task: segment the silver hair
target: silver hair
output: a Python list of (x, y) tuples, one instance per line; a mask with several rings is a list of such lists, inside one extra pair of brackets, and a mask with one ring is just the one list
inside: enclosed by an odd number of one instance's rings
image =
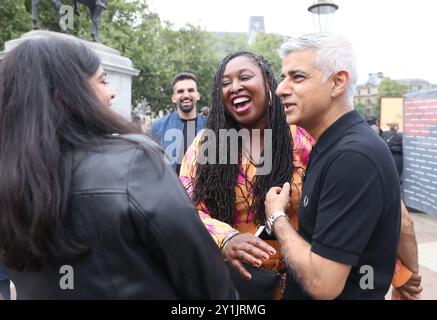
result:
[(280, 48), (280, 55), (282, 59), (286, 58), (290, 53), (310, 50), (316, 54), (316, 67), (324, 73), (325, 80), (340, 70), (348, 70), (350, 77), (350, 81), (345, 93), (346, 97), (352, 102), (358, 77), (355, 54), (351, 43), (342, 36), (337, 34), (327, 33), (314, 33), (303, 35), (297, 38), (289, 38)]

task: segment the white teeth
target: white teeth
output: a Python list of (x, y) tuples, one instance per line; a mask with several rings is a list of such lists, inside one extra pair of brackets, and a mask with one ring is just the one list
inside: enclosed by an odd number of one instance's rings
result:
[(246, 97), (242, 97), (238, 98), (237, 97), (234, 101), (233, 99), (233, 104), (235, 105), (241, 103), (249, 101), (250, 99)]

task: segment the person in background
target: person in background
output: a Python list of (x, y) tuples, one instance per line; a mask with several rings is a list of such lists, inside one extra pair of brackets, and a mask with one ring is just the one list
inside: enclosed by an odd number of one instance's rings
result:
[[(116, 93), (110, 88), (98, 56), (81, 42), (50, 37), (41, 37), (24, 41), (4, 57), (0, 65), (0, 268), (6, 272), (15, 285), (18, 299), (235, 299), (236, 293), (221, 253), (200, 220), (192, 203), (171, 167), (164, 162), (162, 149), (126, 120), (113, 112), (109, 107)], [(173, 218), (176, 211), (179, 219)]]
[(399, 127), (398, 123), (394, 122), (392, 123), (388, 123), (390, 129), (381, 133), (381, 138), (385, 141), (389, 148), (394, 160), (399, 177), (402, 183), (403, 158), (403, 139), (402, 132), (399, 132)]
[(367, 116), (365, 119), (367, 123), (372, 129), (376, 134), (380, 136), (382, 133), (382, 131), (379, 125), (379, 124), (378, 120), (376, 116)]
[(193, 141), (196, 135), (205, 127), (206, 117), (200, 114), (197, 114), (196, 105), (200, 98), (200, 94), (197, 88), (197, 80), (195, 74), (184, 72), (176, 75), (172, 80), (173, 90), (172, 101), (176, 106), (177, 110), (159, 119), (153, 123), (150, 135), (164, 148), (167, 155), (170, 160), (172, 166), (178, 175), (180, 170), (180, 165), (186, 151)]
[(131, 121), (141, 132), (143, 131), (142, 126), (143, 126), (143, 122), (139, 114), (134, 113), (132, 116), (132, 120)]

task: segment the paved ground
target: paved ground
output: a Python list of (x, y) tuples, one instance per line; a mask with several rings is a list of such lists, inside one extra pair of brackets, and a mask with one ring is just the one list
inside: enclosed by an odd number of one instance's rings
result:
[[(422, 276), (422, 287), (423, 285), (422, 299), (431, 300), (437, 300), (437, 216), (432, 216), (427, 214), (415, 213), (410, 213), (412, 219), (414, 223), (419, 249), (419, 257), (420, 269)], [(12, 287), (12, 293), (14, 299), (15, 297), (15, 291)]]

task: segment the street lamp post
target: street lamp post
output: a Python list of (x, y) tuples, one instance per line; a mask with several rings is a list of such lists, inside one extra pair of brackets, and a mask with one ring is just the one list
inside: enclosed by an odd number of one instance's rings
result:
[(313, 17), (313, 22), (317, 32), (329, 32), (332, 26), (333, 18), (336, 11), (340, 7), (331, 0), (316, 0), (307, 10), (312, 13)]

